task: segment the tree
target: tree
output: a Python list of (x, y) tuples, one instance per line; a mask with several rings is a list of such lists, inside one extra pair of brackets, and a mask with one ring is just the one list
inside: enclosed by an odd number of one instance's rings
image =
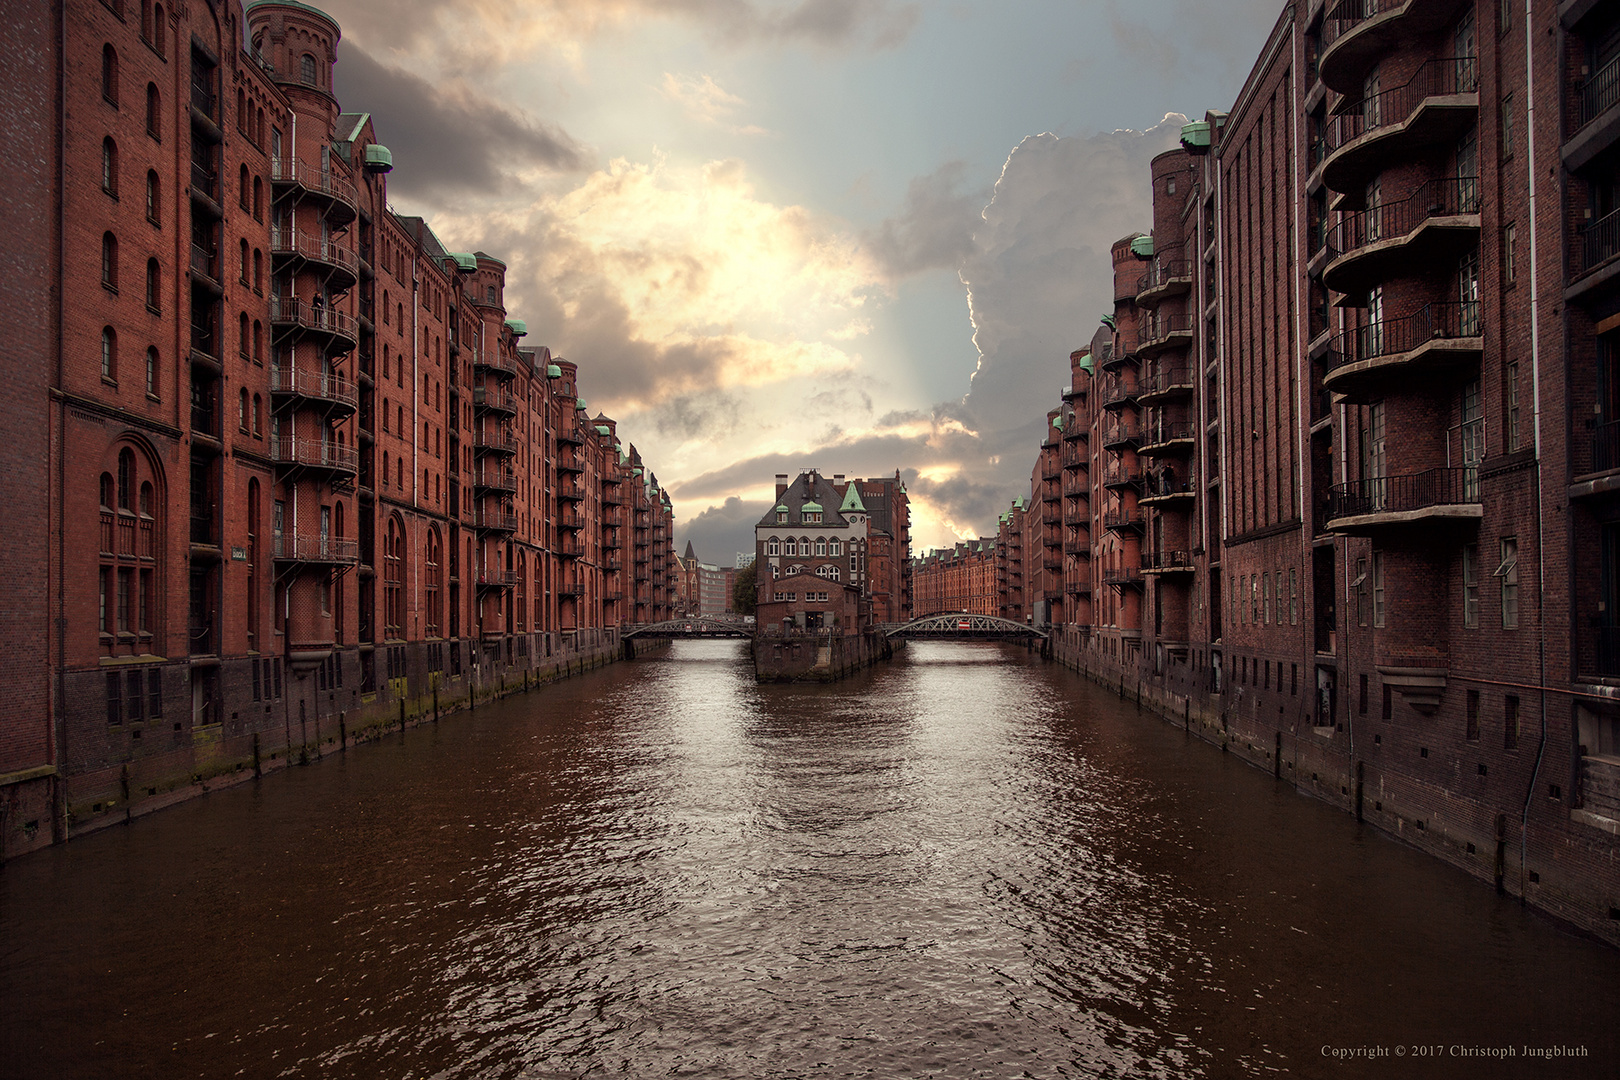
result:
[(734, 575), (733, 596), (733, 608), (736, 613), (743, 616), (751, 616), (755, 614), (756, 606), (756, 574), (755, 565), (751, 564), (746, 567), (738, 569)]

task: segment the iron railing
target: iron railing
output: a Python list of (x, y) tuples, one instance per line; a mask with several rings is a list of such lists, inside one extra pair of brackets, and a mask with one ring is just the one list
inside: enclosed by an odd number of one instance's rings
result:
[(282, 436), (271, 441), (271, 456), (278, 464), (325, 468), (353, 473), (358, 470), (358, 452), (354, 447), (323, 440), (293, 436)]
[(1620, 57), (1616, 57), (1578, 86), (1580, 106), (1577, 115), (1576, 131), (1580, 129), (1620, 101)]
[(1335, 335), (1327, 361), (1329, 370), (1362, 360), (1405, 353), (1436, 340), (1479, 337), (1482, 333), (1482, 308), (1479, 301), (1430, 303), (1409, 317), (1372, 323)]
[(296, 368), (288, 368), (277, 365), (270, 368), (270, 388), (273, 393), (293, 395), (338, 403), (354, 408), (358, 407), (358, 388), (354, 383), (328, 372)]
[(1370, 514), (1408, 512), (1448, 505), (1465, 505), (1480, 502), (1477, 466), (1437, 468), (1414, 474), (1363, 479), (1335, 485), (1330, 493), (1329, 520)]
[(358, 561), (358, 541), (354, 539), (326, 537), (292, 532), (271, 535), (273, 558), (280, 561), (332, 564), (352, 564)]
[(1589, 270), (1620, 252), (1620, 208), (1581, 228), (1583, 259), (1582, 271)]
[(1406, 83), (1348, 103), (1329, 123), (1327, 135), (1328, 149), (1330, 153), (1369, 133), (1391, 125), (1405, 122), (1420, 105), (1429, 98), (1474, 92), (1478, 89), (1478, 57), (1434, 58), (1422, 64)]
[(1456, 177), (1430, 180), (1422, 184), (1407, 198), (1344, 215), (1329, 233), (1328, 245), (1332, 254), (1337, 255), (1386, 239), (1405, 236), (1426, 221), (1436, 217), (1476, 214), (1480, 212), (1481, 200), (1478, 177)]

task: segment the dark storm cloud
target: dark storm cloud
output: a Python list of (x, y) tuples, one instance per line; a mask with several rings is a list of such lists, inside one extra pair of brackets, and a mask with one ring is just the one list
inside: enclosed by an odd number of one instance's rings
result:
[(586, 152), (563, 130), (528, 118), (463, 88), (435, 84), (411, 72), (384, 65), (352, 43), (343, 42), (336, 70), (336, 92), (347, 111), (372, 113), (379, 139), (388, 144), (401, 168), (389, 178), (393, 190), (423, 197), (451, 191), (495, 191), (507, 185), (509, 171), (536, 167), (559, 171), (577, 170), (588, 164)]
[(753, 549), (753, 527), (770, 509), (772, 503), (765, 501), (746, 501), (734, 496), (726, 499), (722, 505), (709, 507), (688, 521), (676, 521), (674, 547), (677, 552), (683, 552), (688, 541), (692, 543), (696, 553), (701, 560), (723, 566), (733, 565), (736, 553), (751, 553)]
[(902, 212), (864, 235), (864, 243), (888, 274), (898, 277), (938, 268), (955, 269), (973, 249), (973, 232), (982, 221), (982, 211), (988, 191), (963, 189), (965, 164), (951, 161), (930, 174), (911, 180)]

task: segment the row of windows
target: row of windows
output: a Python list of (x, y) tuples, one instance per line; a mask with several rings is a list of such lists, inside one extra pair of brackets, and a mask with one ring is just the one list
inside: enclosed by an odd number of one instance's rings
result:
[[(119, 378), (119, 356), (118, 335), (111, 326), (103, 327), (101, 339), (100, 372), (103, 380), (116, 386)], [(156, 347), (148, 347), (144, 359), (145, 390), (149, 398), (156, 400), (160, 397), (160, 358)]]
[(837, 538), (818, 538), (813, 542), (809, 537), (797, 538), (789, 537), (783, 540), (773, 536), (766, 540), (766, 556), (824, 556), (837, 557), (842, 555), (842, 542)]

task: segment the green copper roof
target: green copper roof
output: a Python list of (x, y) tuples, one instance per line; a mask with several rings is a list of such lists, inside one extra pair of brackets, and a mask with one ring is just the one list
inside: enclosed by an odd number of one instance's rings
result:
[(378, 144), (370, 144), (365, 147), (364, 154), (364, 168), (369, 171), (386, 173), (391, 171), (393, 167), (393, 161), (391, 151), (385, 146)]
[(632, 475), (635, 477), (640, 477), (643, 473), (643, 469), (639, 466), (632, 469)]
[(1183, 148), (1192, 153), (1203, 153), (1210, 148), (1212, 139), (1211, 124), (1205, 121), (1186, 123), (1181, 130), (1180, 141)]
[(585, 399), (579, 398), (577, 401), (576, 408), (580, 410), (586, 410), (588, 407)]
[(857, 489), (857, 485), (852, 482), (848, 486), (842, 503), (840, 507), (840, 513), (867, 513), (866, 509)]
[(1154, 243), (1152, 235), (1135, 237), (1131, 240), (1130, 247), (1132, 254), (1140, 258), (1150, 258), (1154, 253)]
[(551, 378), (558, 378), (562, 376), (562, 370), (557, 364), (548, 364), (546, 370), (546, 375)]
[(456, 263), (458, 269), (465, 272), (474, 272), (477, 268), (477, 258), (471, 253), (459, 252), (450, 254), (450, 258)]
[(803, 504), (801, 508), (802, 512), (818, 513), (822, 512), (823, 508), (818, 502), (811, 501)]
[(783, 504), (778, 504), (776, 507), (774, 512), (780, 514), (784, 514), (789, 512), (788, 507)]
[(1115, 318), (1112, 314), (1105, 314), (1101, 317), (1101, 321), (1112, 329), (1117, 330), (1117, 322)]
[(610, 429), (604, 425), (596, 425), (595, 429), (599, 435), (606, 436), (610, 435), (611, 433)]
[(1089, 373), (1094, 373), (1094, 366), (1092, 354), (1088, 353), (1081, 358), (1078, 366), (1083, 370)]
[(527, 334), (526, 321), (518, 318), (508, 318), (504, 324), (511, 329), (515, 336), (524, 336)]
[(1052, 418), (1051, 427), (1061, 430), (1063, 426), (1062, 418), (1059, 415)]

